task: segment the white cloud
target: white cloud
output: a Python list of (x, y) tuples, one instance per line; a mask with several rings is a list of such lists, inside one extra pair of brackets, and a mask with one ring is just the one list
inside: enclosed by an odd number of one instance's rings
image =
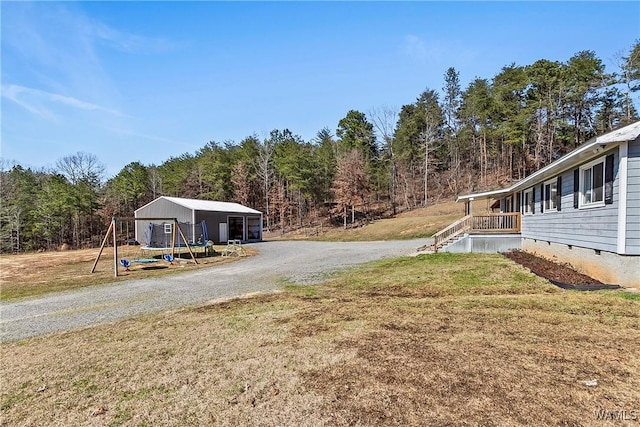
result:
[(7, 99), (15, 103), (30, 112), (47, 120), (55, 120), (58, 116), (52, 111), (56, 109), (56, 104), (60, 104), (81, 110), (100, 112), (115, 116), (123, 117), (124, 115), (116, 110), (108, 108), (92, 103), (80, 100), (73, 97), (12, 84), (1, 86), (2, 97)]
[(20, 96), (26, 91), (21, 86), (13, 85), (7, 85), (9, 86), (2, 85), (1, 92), (2, 97), (11, 101), (33, 114), (47, 120), (53, 121), (56, 119), (56, 115), (47, 108), (34, 102), (29, 102)]
[(413, 35), (407, 35), (404, 40), (401, 46), (400, 50), (402, 54), (406, 56), (412, 60), (417, 62), (424, 63), (427, 58), (427, 50), (424, 41), (420, 37)]
[[(46, 115), (44, 109), (53, 108), (52, 102), (59, 105), (74, 105), (73, 99), (90, 99), (100, 105), (117, 105), (122, 98), (119, 89), (104, 67), (96, 46), (95, 37), (87, 33), (87, 19), (80, 13), (76, 11), (77, 7), (58, 4), (41, 3), (37, 4), (28, 3), (24, 7), (20, 4), (12, 4), (10, 8), (2, 11), (10, 25), (2, 30), (2, 46), (7, 65), (3, 67), (3, 84), (12, 83), (16, 86), (12, 89), (15, 103), (19, 100), (24, 108), (29, 109), (24, 103), (29, 103), (32, 112), (33, 108)], [(86, 109), (89, 105), (83, 105), (81, 100), (75, 107)], [(61, 94), (61, 98), (55, 99), (50, 94)], [(65, 95), (71, 95), (72, 99), (64, 99)], [(46, 105), (38, 107), (45, 99)]]
[(86, 33), (92, 36), (98, 41), (104, 42), (113, 48), (129, 53), (157, 53), (164, 52), (178, 48), (181, 44), (172, 42), (162, 38), (147, 37), (135, 34), (120, 31), (110, 27), (100, 22), (94, 21), (87, 23), (84, 27)]
[(412, 61), (422, 65), (427, 64), (443, 67), (456, 66), (472, 63), (477, 60), (479, 53), (472, 48), (462, 44), (455, 40), (445, 40), (435, 39), (425, 40), (420, 37), (413, 35), (407, 35), (400, 46), (400, 53)]
[(119, 115), (118, 111), (103, 107), (103, 105), (122, 105), (126, 103), (122, 89), (104, 65), (105, 61), (102, 55), (105, 48), (136, 54), (149, 54), (163, 52), (179, 46), (164, 39), (144, 36), (113, 28), (88, 15), (76, 4), (44, 3), (12, 3), (3, 10), (2, 46), (3, 52), (3, 83), (15, 83), (11, 86), (3, 87), (4, 96), (32, 113), (48, 119), (53, 119), (54, 104), (58, 106), (64, 105), (78, 109), (98, 111)]

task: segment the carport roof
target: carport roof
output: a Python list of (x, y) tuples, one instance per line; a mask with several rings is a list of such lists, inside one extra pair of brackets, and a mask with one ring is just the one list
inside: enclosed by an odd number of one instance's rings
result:
[[(205, 200), (181, 198), (165, 196), (161, 196), (156, 200), (163, 199), (195, 211), (206, 211), (227, 212), (234, 213), (261, 214), (261, 212), (237, 203), (226, 202)], [(155, 200), (154, 201), (144, 206), (147, 206), (155, 202)]]

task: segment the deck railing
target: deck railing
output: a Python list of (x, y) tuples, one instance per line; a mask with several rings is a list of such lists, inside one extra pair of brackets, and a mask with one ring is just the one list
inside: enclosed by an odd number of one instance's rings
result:
[(433, 235), (434, 242), (433, 245), (434, 252), (436, 252), (447, 243), (464, 233), (519, 233), (521, 230), (521, 215), (518, 211), (511, 213), (503, 213), (479, 215), (469, 215), (464, 217)]
[(473, 217), (473, 222), (471, 232), (488, 232), (511, 233), (519, 233), (521, 229), (520, 219), (521, 217), (519, 212), (515, 212), (511, 213), (501, 213), (497, 214), (475, 215)]
[(468, 215), (450, 225), (444, 229), (438, 232), (433, 236), (434, 242), (434, 250), (436, 253), (438, 249), (448, 242), (452, 240), (459, 235), (470, 230), (472, 226), (472, 222), (473, 218), (471, 215)]

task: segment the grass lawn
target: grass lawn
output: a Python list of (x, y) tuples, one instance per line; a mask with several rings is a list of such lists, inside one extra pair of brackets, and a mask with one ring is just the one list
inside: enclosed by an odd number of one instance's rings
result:
[(466, 254), (437, 254), (386, 260), (368, 264), (319, 286), (289, 286), (281, 293), (233, 300), (186, 310), (145, 316), (108, 325), (1, 345), (0, 376), (2, 380), (1, 425), (103, 425), (107, 426), (264, 425), (497, 425), (512, 426), (571, 425), (626, 425), (620, 420), (597, 420), (598, 415), (640, 417), (640, 301), (631, 293), (616, 291), (583, 293), (559, 290), (501, 255)]
[[(217, 256), (198, 257), (198, 264), (176, 261), (171, 265), (163, 260), (156, 263), (142, 264), (132, 263), (129, 272), (119, 266), (119, 276), (115, 279), (113, 267), (113, 247), (105, 248), (100, 257), (94, 273), (90, 272), (99, 252), (99, 248), (64, 251), (56, 251), (0, 256), (0, 300), (5, 300), (38, 295), (125, 280), (156, 277), (229, 262), (238, 258), (219, 256), (224, 246), (215, 246)], [(119, 259), (126, 258), (130, 260), (148, 257), (141, 253), (140, 245), (119, 247)], [(247, 255), (255, 254), (254, 250), (247, 248)], [(190, 258), (189, 253), (181, 254), (181, 258)]]

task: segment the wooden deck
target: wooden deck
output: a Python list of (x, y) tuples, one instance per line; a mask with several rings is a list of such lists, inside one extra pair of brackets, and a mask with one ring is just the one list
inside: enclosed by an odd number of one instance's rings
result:
[(468, 233), (499, 233), (518, 234), (521, 230), (521, 215), (518, 211), (511, 213), (505, 213), (478, 215), (468, 215), (455, 222), (437, 233), (433, 235), (434, 240), (433, 247), (435, 253), (442, 247), (459, 236)]

